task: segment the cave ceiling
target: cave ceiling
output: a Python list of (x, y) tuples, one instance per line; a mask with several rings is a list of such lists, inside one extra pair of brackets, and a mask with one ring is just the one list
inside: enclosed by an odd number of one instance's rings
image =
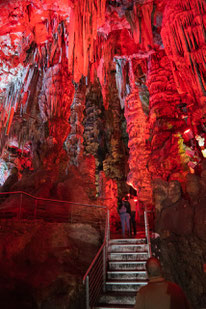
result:
[[(107, 176), (121, 182), (127, 178), (127, 183), (137, 190), (141, 190), (143, 199), (150, 194), (151, 180), (157, 177), (181, 180), (182, 176), (195, 167), (203, 158), (205, 126), (204, 119), (206, 112), (205, 104), (206, 86), (206, 20), (205, 15), (206, 5), (204, 0), (181, 1), (115, 0), (17, 0), (1, 0), (0, 5), (0, 110), (1, 150), (17, 148), (33, 161), (34, 170), (42, 164), (48, 166), (61, 161), (61, 156), (66, 153), (71, 164), (78, 166), (84, 155), (92, 155), (96, 161), (96, 172), (103, 170)], [(192, 143), (184, 140), (184, 130), (190, 130), (195, 137)], [(2, 156), (2, 175), (10, 169)], [(55, 155), (47, 157), (53, 146), (57, 150)], [(201, 138), (203, 146), (198, 144)]]

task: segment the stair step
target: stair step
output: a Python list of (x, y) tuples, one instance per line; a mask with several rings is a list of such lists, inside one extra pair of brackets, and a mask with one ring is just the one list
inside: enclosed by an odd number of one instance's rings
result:
[(98, 305), (104, 304), (113, 305), (117, 305), (115, 304), (122, 305), (127, 305), (134, 306), (136, 298), (136, 292), (126, 292), (126, 293), (121, 291), (117, 292), (113, 291), (109, 291), (103, 294), (102, 294), (99, 300)]
[(119, 244), (111, 244), (108, 249), (108, 252), (140, 252), (147, 251), (148, 249), (148, 245), (146, 244), (133, 244), (125, 243), (121, 243)]
[(117, 280), (109, 280), (111, 281), (106, 281), (106, 290), (109, 291), (128, 291), (133, 292), (131, 291), (137, 292), (141, 287), (146, 285), (147, 284), (147, 280), (123, 280), (125, 281)]
[(114, 244), (146, 244), (146, 238), (123, 238), (121, 239), (110, 239), (109, 241), (109, 245)]
[(146, 244), (146, 240), (144, 237), (142, 238), (111, 239), (109, 242), (108, 255), (108, 266), (106, 286), (106, 292), (100, 296), (99, 302), (93, 309), (133, 309), (134, 307), (137, 291), (143, 286), (147, 284), (146, 261), (148, 258), (148, 245)]
[(134, 280), (142, 279), (146, 280), (147, 278), (147, 272), (143, 270), (136, 271), (132, 270), (128, 271), (129, 270), (124, 271), (126, 270), (121, 271), (117, 270), (113, 271), (109, 270), (108, 272), (107, 270), (107, 275), (108, 279), (123, 280), (121, 279)]
[(136, 261), (130, 261), (116, 260), (114, 261), (110, 261), (108, 262), (110, 271), (111, 270), (145, 270), (146, 268), (146, 260)]
[(148, 252), (147, 251), (143, 251), (141, 252), (109, 252), (108, 255), (108, 259), (109, 261), (116, 260), (126, 260), (124, 261), (131, 260), (147, 260), (148, 256)]
[(132, 305), (126, 305), (116, 304), (112, 305), (106, 304), (101, 304), (103, 305), (98, 305), (93, 308), (96, 309), (108, 309), (106, 308), (111, 309), (132, 309), (135, 307)]

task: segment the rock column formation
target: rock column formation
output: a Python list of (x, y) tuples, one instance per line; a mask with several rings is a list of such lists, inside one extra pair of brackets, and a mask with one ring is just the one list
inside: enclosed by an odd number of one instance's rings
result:
[(91, 85), (87, 90), (85, 109), (84, 113), (85, 115), (83, 123), (84, 125), (84, 139), (85, 153), (87, 154), (91, 154), (97, 158), (98, 149), (101, 143), (100, 135), (101, 135), (103, 127), (103, 103), (100, 85), (96, 82), (96, 83)]
[(70, 163), (68, 164), (78, 166), (80, 163), (83, 157), (83, 134), (84, 130), (83, 121), (84, 116), (83, 112), (85, 107), (85, 92), (86, 90), (85, 85), (83, 80), (78, 84), (76, 86), (73, 102), (71, 106), (71, 114), (69, 120), (70, 126), (71, 124), (71, 129), (69, 134), (65, 142), (65, 146), (68, 154), (69, 156)]
[(130, 94), (125, 101), (125, 117), (127, 121), (127, 130), (129, 138), (128, 146), (129, 148), (129, 166), (130, 170), (127, 179), (127, 183), (135, 189), (137, 190), (138, 196), (139, 199), (147, 204), (151, 204), (151, 193), (150, 174), (148, 170), (147, 163), (149, 156), (149, 151), (146, 144), (147, 134), (147, 118), (143, 111), (142, 104), (139, 95), (138, 87), (134, 86)]
[(170, 63), (164, 51), (160, 51), (151, 56), (149, 64), (147, 80), (147, 85), (149, 90), (150, 96), (149, 102), (150, 106), (149, 124), (150, 128), (151, 154), (150, 160), (147, 162), (153, 179), (159, 177), (167, 180), (178, 174), (177, 177), (184, 172), (182, 167), (183, 160), (185, 160), (185, 153), (182, 144), (182, 139), (179, 133), (185, 129), (184, 122), (179, 116), (178, 111), (178, 106), (181, 102), (180, 96), (177, 92), (171, 68), (170, 67)]
[(107, 177), (114, 179), (117, 181), (119, 193), (122, 194), (125, 190), (125, 182), (124, 184), (125, 176), (125, 164), (126, 166), (125, 157), (125, 146), (123, 145), (121, 127), (121, 113), (122, 113), (120, 105), (120, 101), (118, 95), (118, 91), (116, 86), (115, 73), (115, 65), (113, 62), (110, 67), (110, 71), (108, 74), (108, 83), (106, 89), (106, 98), (109, 105), (108, 110), (105, 111), (105, 115), (106, 123), (105, 131), (107, 135), (107, 146), (108, 152), (104, 161), (103, 162), (103, 170)]

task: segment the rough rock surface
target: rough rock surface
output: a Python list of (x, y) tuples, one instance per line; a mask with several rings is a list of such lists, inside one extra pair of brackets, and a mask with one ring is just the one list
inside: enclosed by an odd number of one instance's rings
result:
[(192, 195), (181, 196), (180, 185), (177, 181), (166, 184), (159, 181), (159, 186), (155, 186), (156, 216), (156, 224), (155, 229), (159, 236), (158, 238), (152, 240), (153, 251), (156, 256), (160, 258), (164, 266), (164, 271), (167, 278), (176, 282), (181, 285), (190, 300), (193, 309), (203, 308), (206, 304), (206, 283), (205, 264), (206, 254), (205, 250), (206, 246), (205, 213), (205, 190), (200, 194), (198, 190), (195, 190), (197, 182), (196, 177), (190, 177), (187, 186), (187, 192), (192, 193)]
[(52, 308), (81, 308), (85, 308), (85, 292), (82, 283), (82, 278), (98, 249), (100, 238), (99, 232), (88, 224), (46, 223), (40, 220), (35, 222), (27, 221), (13, 221), (1, 220), (0, 225), (1, 226), (0, 233), (2, 241), (0, 247), (1, 264), (0, 279), (1, 292), (0, 303), (2, 308)]
[(179, 117), (178, 110), (178, 106), (181, 102), (181, 98), (176, 89), (176, 88), (169, 61), (163, 50), (157, 53), (152, 55), (150, 59), (150, 64), (147, 79), (147, 84), (150, 95), (149, 101), (150, 107), (149, 123), (150, 129), (151, 151), (150, 160), (147, 162), (153, 179), (159, 177), (167, 179), (176, 173), (182, 174), (183, 172), (182, 163), (185, 153), (183, 149), (181, 149), (181, 139), (179, 133), (186, 127), (184, 121)]

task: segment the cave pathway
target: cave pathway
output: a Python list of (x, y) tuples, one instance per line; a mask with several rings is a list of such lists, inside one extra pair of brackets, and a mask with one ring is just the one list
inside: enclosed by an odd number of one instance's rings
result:
[(138, 232), (134, 237), (122, 238), (120, 233), (112, 233), (108, 248), (108, 267), (106, 279), (106, 290), (100, 297), (98, 303), (94, 308), (97, 309), (115, 308), (128, 309), (133, 308), (135, 303), (136, 294), (140, 287), (147, 284), (147, 276), (145, 266), (149, 256), (148, 251), (148, 245), (146, 242), (145, 233), (143, 230)]

